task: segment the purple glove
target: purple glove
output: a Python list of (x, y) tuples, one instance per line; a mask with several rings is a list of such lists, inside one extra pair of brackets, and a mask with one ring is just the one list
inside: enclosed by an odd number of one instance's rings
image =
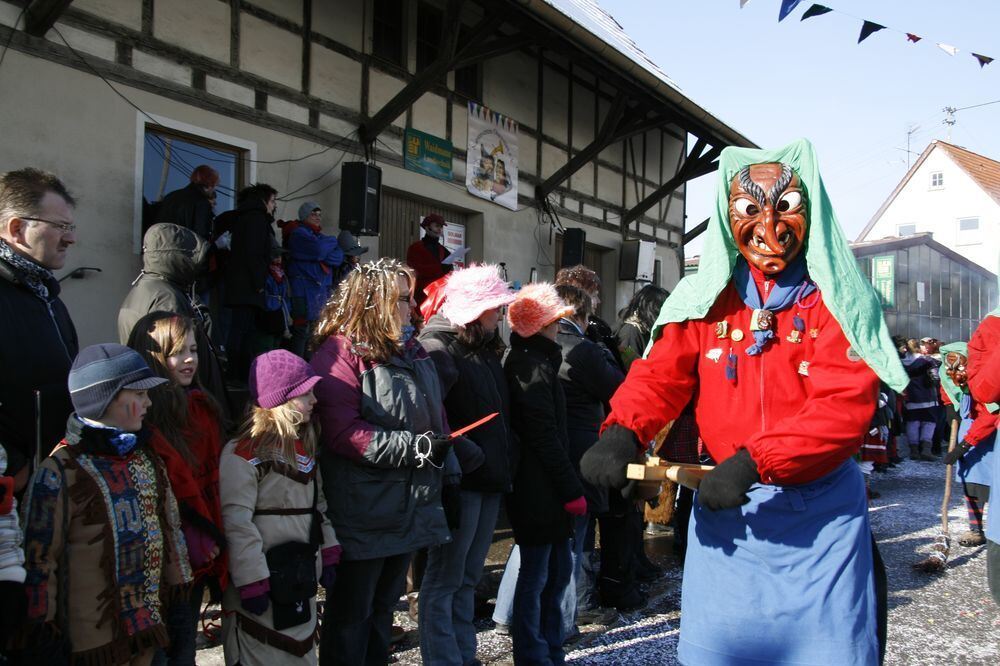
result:
[(269, 600), (268, 595), (269, 589), (269, 579), (262, 580), (239, 587), (239, 591), (242, 607), (248, 612), (258, 616), (263, 614), (267, 609), (269, 605)]
[(333, 587), (336, 579), (337, 571), (336, 567), (339, 562), (341, 557), (342, 549), (340, 545), (335, 545), (321, 550), (323, 566), (320, 578), (320, 584), (324, 589), (329, 590)]
[(182, 529), (187, 545), (190, 563), (192, 567), (197, 570), (205, 566), (212, 560), (211, 553), (216, 544), (212, 538), (197, 528), (187, 524), (183, 524)]
[(580, 496), (564, 504), (564, 510), (568, 513), (574, 516), (582, 516), (586, 514), (587, 510), (587, 503), (584, 496)]

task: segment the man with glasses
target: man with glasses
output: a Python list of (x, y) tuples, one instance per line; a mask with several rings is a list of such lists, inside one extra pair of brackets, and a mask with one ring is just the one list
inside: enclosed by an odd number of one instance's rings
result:
[(59, 298), (59, 285), (52, 271), (63, 268), (69, 248), (76, 240), (74, 217), (75, 202), (63, 183), (53, 174), (34, 168), (25, 168), (0, 175), (0, 334), (0, 367), (4, 372), (0, 384), (0, 444), (6, 449), (8, 460), (6, 474), (14, 479), (14, 490), (19, 494), (26, 484), (37, 446), (41, 446), (43, 456), (61, 439), (67, 418), (72, 410), (67, 389), (67, 379), (71, 364), (78, 351), (77, 335), (68, 310)]

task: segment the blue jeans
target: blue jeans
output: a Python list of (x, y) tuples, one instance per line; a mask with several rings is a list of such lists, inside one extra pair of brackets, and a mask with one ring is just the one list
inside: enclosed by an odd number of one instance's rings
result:
[[(587, 610), (596, 606), (592, 589), (592, 580), (584, 575), (583, 569), (582, 554), (587, 534), (588, 516), (574, 518), (574, 538), (570, 540), (572, 563), (570, 584), (560, 603), (563, 620), (563, 629), (565, 636), (571, 636), (574, 632), (576, 611), (578, 607), (578, 595), (581, 600), (586, 600), (588, 604), (579, 607)], [(519, 546), (515, 545), (510, 553), (498, 591), (493, 619), (496, 623), (510, 626), (512, 622), (513, 602), (521, 560)], [(585, 596), (579, 589), (582, 578), (590, 585), (589, 591)], [(587, 570), (593, 570), (592, 565)]]
[(515, 589), (511, 629), (514, 662), (518, 664), (546, 666), (564, 664), (564, 655), (562, 645), (565, 637), (561, 604), (572, 575), (572, 557), (570, 540), (566, 539), (557, 543), (534, 546), (524, 545), (520, 547), (521, 562)]
[(461, 514), (459, 528), (452, 532), (452, 542), (429, 548), (426, 568), (419, 592), (419, 631), (422, 662), (426, 664), (446, 664), (460, 666), (472, 663), (476, 656), (476, 630), (474, 623), (475, 590), (481, 576), (498, 517), (501, 495), (497, 493), (484, 493), (462, 490), (461, 495)]

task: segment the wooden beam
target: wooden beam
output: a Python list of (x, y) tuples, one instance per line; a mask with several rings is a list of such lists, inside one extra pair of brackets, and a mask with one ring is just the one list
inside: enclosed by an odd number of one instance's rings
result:
[(434, 85), (478, 44), (499, 26), (499, 11), (493, 11), (485, 15), (483, 19), (470, 30), (466, 43), (462, 48), (457, 47), (458, 34), (460, 25), (460, 10), (464, 0), (449, 0), (445, 16), (446, 31), (440, 55), (367, 121), (358, 129), (362, 143), (373, 143), (379, 134), (424, 93)]
[(689, 231), (683, 234), (682, 243), (685, 245), (705, 231), (707, 229), (709, 222), (709, 218), (708, 217)]
[(689, 155), (693, 155), (696, 157), (687, 160), (678, 172), (670, 179), (645, 198), (623, 216), (621, 222), (623, 233), (630, 223), (638, 219), (647, 211), (664, 197), (670, 194), (680, 186), (688, 181), (714, 171), (718, 168), (718, 164), (715, 160), (721, 151), (721, 147), (714, 147), (702, 156), (698, 155), (704, 148), (705, 142), (700, 138)]
[(469, 50), (464, 51), (465, 55), (455, 63), (455, 69), (461, 68), (529, 47), (536, 42), (529, 36), (516, 36), (510, 37), (502, 36), (478, 45), (470, 45)]
[(71, 4), (72, 0), (33, 0), (26, 10), (25, 15), (25, 32), (36, 37), (42, 37), (56, 22), (60, 16)]

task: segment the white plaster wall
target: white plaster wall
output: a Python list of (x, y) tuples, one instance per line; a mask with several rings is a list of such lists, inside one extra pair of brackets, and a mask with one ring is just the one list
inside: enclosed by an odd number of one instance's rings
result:
[(447, 102), (444, 98), (432, 93), (425, 93), (412, 106), (412, 122), (414, 128), (442, 138), (446, 136), (447, 131), (446, 114), (446, 108)]
[(484, 62), (483, 67), (483, 103), (488, 107), (532, 127), (537, 126), (537, 60), (521, 53), (512, 53)]
[(362, 70), (361, 63), (317, 44), (312, 44), (310, 94), (355, 110), (360, 110)]
[(297, 35), (243, 12), (240, 18), (240, 67), (245, 70), (297, 90), (301, 87), (302, 73), (301, 36)]
[[(941, 149), (934, 149), (869, 232), (862, 240), (874, 240), (897, 235), (898, 225), (916, 223), (916, 232), (932, 232), (935, 240), (992, 272), (997, 272), (1000, 253), (1000, 206)], [(980, 223), (980, 244), (958, 244), (958, 219), (978, 216)], [(944, 188), (930, 190), (930, 176), (932, 172), (943, 172)]]
[(313, 2), (312, 30), (350, 47), (357, 51), (362, 51), (362, 35), (363, 7), (366, 0), (321, 0)]
[(158, 2), (153, 4), (153, 28), (154, 36), (164, 41), (173, 43), (183, 48), (219, 61), (228, 63), (230, 58), (230, 7), (227, 3), (198, 0), (172, 0), (168, 3)]
[(77, 0), (72, 3), (72, 7), (101, 17), (109, 21), (120, 24), (135, 30), (141, 30), (142, 14), (142, 0)]
[[(375, 69), (371, 69), (369, 79), (369, 109), (371, 114), (375, 113), (396, 95), (406, 85), (402, 80), (385, 74)], [(393, 126), (405, 127), (405, 111), (392, 121)]]
[(582, 149), (592, 142), (595, 136), (594, 99), (594, 93), (578, 84), (574, 84), (572, 89), (573, 95), (572, 101), (573, 109), (572, 146), (576, 149)]

